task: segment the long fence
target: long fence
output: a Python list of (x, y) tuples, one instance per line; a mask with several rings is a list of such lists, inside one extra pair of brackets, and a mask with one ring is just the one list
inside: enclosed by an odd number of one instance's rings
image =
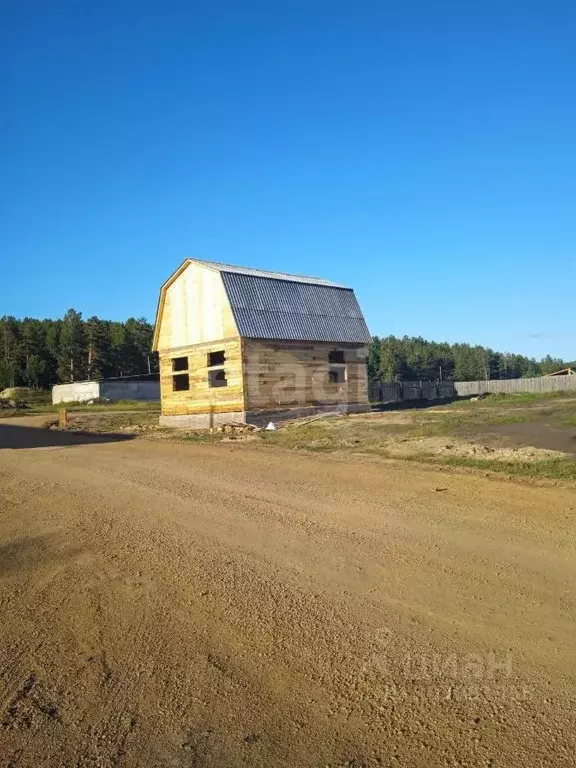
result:
[(576, 391), (576, 376), (552, 376), (546, 377), (460, 382), (431, 382), (427, 381), (417, 382), (412, 381), (394, 382), (371, 382), (369, 386), (369, 397), (372, 402), (389, 403), (413, 400), (423, 400), (446, 399), (493, 393), (518, 393), (522, 392), (537, 393), (560, 391)]
[(405, 381), (401, 382), (371, 382), (369, 386), (369, 399), (373, 402), (390, 403), (411, 400), (449, 399), (457, 396), (453, 382)]
[(576, 375), (562, 375), (560, 376), (548, 376), (533, 378), (510, 379), (479, 381), (455, 382), (454, 386), (458, 396), (466, 396), (490, 393), (518, 393), (522, 392), (539, 393), (561, 391), (576, 391)]

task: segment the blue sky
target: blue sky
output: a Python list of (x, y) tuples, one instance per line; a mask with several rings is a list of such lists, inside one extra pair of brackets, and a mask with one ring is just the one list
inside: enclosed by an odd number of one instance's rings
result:
[(153, 317), (159, 285), (188, 256), (325, 277), (354, 286), (372, 333), (421, 335), (429, 339), (482, 343), (501, 350), (576, 358), (575, 286), (576, 282), (576, 6), (571, 2), (516, 0), (362, 2), (313, 0), (222, 2), (123, 0), (78, 1), (0, 0), (1, 141), (0, 250), (2, 262), (17, 267), (17, 277), (0, 283), (0, 314), (59, 317), (70, 307), (107, 318)]

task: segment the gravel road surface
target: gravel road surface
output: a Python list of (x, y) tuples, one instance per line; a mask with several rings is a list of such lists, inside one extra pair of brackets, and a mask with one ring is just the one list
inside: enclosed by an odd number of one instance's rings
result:
[(204, 446), (143, 440), (94, 440), (22, 426), (23, 420), (1, 420), (0, 435), (0, 763), (13, 768), (92, 766), (323, 768), (389, 766), (563, 767), (575, 765), (576, 641), (574, 532), (576, 493), (566, 488), (541, 488), (472, 475), (445, 473), (411, 464), (328, 457), (232, 443)]

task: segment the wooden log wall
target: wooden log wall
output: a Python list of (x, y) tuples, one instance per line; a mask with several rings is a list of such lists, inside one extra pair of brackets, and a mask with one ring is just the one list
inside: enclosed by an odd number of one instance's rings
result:
[[(244, 394), (242, 364), (241, 341), (238, 337), (220, 341), (169, 350), (160, 353), (161, 410), (163, 415), (176, 415), (215, 412), (220, 413), (244, 411)], [(209, 387), (209, 370), (224, 370), (228, 385), (224, 387)], [(223, 365), (211, 369), (208, 365), (208, 353), (224, 350), (225, 360)], [(173, 377), (187, 373), (189, 380), (189, 390), (173, 391)], [(187, 358), (187, 368), (180, 370), (173, 370), (173, 358)]]
[[(329, 343), (281, 342), (242, 339), (243, 354), (246, 410), (255, 410), (300, 405), (353, 404), (366, 404), (368, 400), (366, 357), (367, 351), (365, 346), (343, 345)], [(331, 365), (328, 358), (329, 351), (343, 350), (345, 362), (343, 366)], [(345, 369), (345, 381), (341, 383), (329, 383), (329, 372), (331, 368)]]

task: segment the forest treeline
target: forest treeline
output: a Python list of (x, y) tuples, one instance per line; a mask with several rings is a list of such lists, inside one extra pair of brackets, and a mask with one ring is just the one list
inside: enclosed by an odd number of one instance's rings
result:
[(58, 320), (25, 318), (21, 320), (5, 316), (0, 319), (0, 389), (16, 386), (26, 386), (36, 388), (48, 388), (54, 384), (92, 379), (142, 374), (158, 370), (156, 355), (151, 352), (153, 326), (143, 318), (130, 318), (125, 322), (103, 320), (94, 316), (84, 320), (80, 312), (70, 309), (63, 318)]
[(454, 344), (431, 342), (419, 337), (399, 337), (390, 336), (385, 338), (374, 337), (369, 350), (368, 366), (370, 379), (374, 381), (390, 382), (395, 381), (462, 381), (535, 377), (556, 371), (570, 365), (561, 359), (547, 356), (540, 360), (516, 354), (498, 352), (486, 347), (461, 343)]
[[(151, 350), (153, 326), (143, 318), (130, 318), (124, 322), (104, 320), (94, 316), (84, 320), (80, 312), (70, 309), (61, 320), (0, 317), (0, 389), (13, 386), (48, 388), (54, 384), (92, 379), (154, 373), (158, 370), (157, 357)], [(530, 377), (552, 372), (568, 365), (565, 361), (548, 356), (539, 361), (522, 355), (501, 353), (479, 345), (438, 343), (427, 341), (420, 337), (389, 337), (384, 338), (374, 337), (369, 349), (368, 366), (370, 379), (374, 381), (454, 380), (459, 381)]]

